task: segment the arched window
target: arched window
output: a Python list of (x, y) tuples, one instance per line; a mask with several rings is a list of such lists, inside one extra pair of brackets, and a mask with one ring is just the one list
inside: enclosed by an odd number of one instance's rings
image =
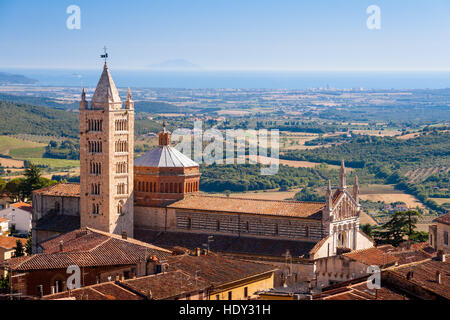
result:
[(220, 220), (217, 220), (216, 223), (216, 231), (220, 231)]
[(187, 219), (187, 229), (191, 229), (192, 227), (192, 220), (189, 216)]
[(249, 232), (250, 229), (249, 222), (247, 221), (245, 226), (246, 232)]
[(277, 222), (275, 225), (275, 235), (279, 235), (279, 226)]
[(55, 208), (54, 208), (56, 213), (59, 213), (60, 211), (60, 203), (56, 201), (55, 204)]
[(124, 204), (123, 201), (119, 201), (118, 205), (117, 206), (117, 213), (120, 215), (124, 214), (123, 213), (123, 208)]
[(310, 234), (310, 231), (309, 226), (306, 226), (305, 229), (305, 237), (309, 238)]

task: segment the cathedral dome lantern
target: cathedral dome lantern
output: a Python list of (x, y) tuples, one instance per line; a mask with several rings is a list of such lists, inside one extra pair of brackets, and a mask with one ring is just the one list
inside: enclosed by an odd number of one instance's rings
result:
[(167, 129), (164, 122), (163, 129), (158, 135), (158, 146), (135, 160), (134, 164), (135, 176), (134, 174), (135, 202), (137, 206), (163, 206), (170, 203), (184, 198), (188, 194), (199, 192), (199, 185), (200, 173), (198, 164), (171, 146), (171, 134)]

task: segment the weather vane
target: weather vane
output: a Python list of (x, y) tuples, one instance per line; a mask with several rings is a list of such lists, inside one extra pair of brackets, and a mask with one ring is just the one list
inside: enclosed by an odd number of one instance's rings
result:
[(107, 51), (107, 47), (106, 46), (102, 49), (104, 49), (104, 54), (101, 55), (101, 58), (105, 59), (105, 64), (107, 61), (108, 55)]

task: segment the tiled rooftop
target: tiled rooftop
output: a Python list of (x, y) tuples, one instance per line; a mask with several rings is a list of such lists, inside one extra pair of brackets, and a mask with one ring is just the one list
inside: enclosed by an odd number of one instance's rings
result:
[(18, 239), (24, 245), (26, 244), (27, 240), (28, 239), (17, 238), (13, 237), (1, 236), (0, 234), (0, 248), (8, 249), (12, 249), (16, 247), (16, 243)]
[(276, 266), (261, 263), (251, 262), (227, 258), (214, 254), (208, 254), (210, 255), (195, 256), (185, 255), (169, 257), (167, 260), (169, 271), (173, 271), (180, 270), (191, 275), (192, 277), (196, 276), (205, 281), (212, 286), (216, 286), (263, 274), (267, 274), (278, 269)]
[[(4, 262), (14, 270), (30, 270), (53, 269), (66, 268), (71, 265), (75, 264), (79, 266), (94, 266), (127, 265), (134, 264), (151, 256), (155, 256), (160, 259), (166, 258), (171, 255), (171, 251), (132, 239), (122, 239), (121, 236), (110, 234), (89, 228), (73, 231), (67, 234), (62, 235), (42, 243), (43, 253), (34, 255), (21, 260), (13, 259)], [(62, 250), (60, 252), (60, 241), (62, 241)]]
[[(288, 249), (292, 257), (296, 257), (307, 256), (316, 243), (312, 242), (307, 242), (288, 240), (279, 240), (256, 238), (241, 236), (214, 235), (213, 238), (214, 241), (210, 243), (210, 251), (231, 254), (237, 254), (263, 256), (282, 257)], [(198, 248), (205, 248), (204, 245), (208, 243), (208, 238), (209, 234), (198, 234), (178, 232), (160, 232), (144, 229), (135, 229), (135, 237), (140, 240), (160, 246), (170, 248), (177, 246), (192, 250)]]
[(71, 292), (67, 291), (43, 297), (43, 300), (50, 300), (69, 299), (71, 298), (75, 300), (143, 300), (143, 298), (137, 294), (125, 289), (118, 285), (113, 282), (108, 282), (73, 290)]
[(120, 284), (124, 287), (154, 300), (160, 300), (173, 298), (182, 295), (207, 289), (210, 285), (205, 281), (198, 277), (196, 280), (193, 276), (181, 271), (173, 271), (171, 272), (161, 273), (134, 279), (126, 280)]
[(32, 213), (32, 206), (29, 204), (22, 202), (17, 203), (11, 204), (11, 207), (17, 208)]
[(433, 222), (436, 222), (445, 224), (450, 225), (450, 213), (448, 213), (446, 214), (441, 216), (433, 220)]
[(184, 199), (169, 205), (170, 208), (183, 209), (220, 212), (237, 213), (243, 213), (260, 215), (281, 216), (295, 217), (302, 218), (321, 219), (321, 211), (325, 204), (320, 202), (278, 201), (272, 200), (250, 199), (214, 196), (196, 195), (189, 195)]
[(60, 183), (55, 185), (40, 189), (33, 191), (33, 193), (42, 195), (53, 196), (77, 197), (80, 197), (80, 184), (74, 183)]
[[(401, 267), (399, 267), (389, 271), (404, 278), (405, 280), (417, 285), (427, 290), (445, 298), (450, 300), (450, 262), (443, 262), (436, 259), (427, 260)], [(437, 283), (436, 278), (436, 272), (441, 272), (441, 283)], [(406, 280), (406, 275), (411, 271), (413, 272), (413, 276), (410, 280)]]
[(343, 254), (344, 256), (361, 263), (368, 265), (386, 266), (393, 265), (399, 260), (388, 253), (378, 248), (374, 247), (372, 248), (358, 250)]

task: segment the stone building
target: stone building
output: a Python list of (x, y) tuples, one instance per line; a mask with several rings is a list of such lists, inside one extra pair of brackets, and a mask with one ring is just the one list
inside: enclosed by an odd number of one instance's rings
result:
[[(339, 188), (333, 191), (329, 183), (325, 203), (317, 202), (277, 201), (201, 195), (199, 191), (200, 166), (171, 146), (170, 135), (165, 126), (159, 134), (159, 146), (135, 160), (133, 169), (133, 103), (129, 89), (124, 109), (106, 63), (89, 108), (84, 89), (80, 105), (81, 182), (78, 194), (73, 193), (70, 208), (66, 207), (68, 202), (57, 204), (61, 200), (48, 190), (36, 190), (33, 195), (35, 249), (40, 242), (51, 236), (49, 228), (55, 222), (78, 217), (79, 225), (117, 234), (125, 232), (131, 237), (172, 247), (177, 245), (192, 249), (206, 245), (213, 245), (215, 251), (248, 256), (253, 255), (283, 258), (288, 250), (293, 258), (313, 260), (349, 251), (372, 247), (374, 242), (359, 230), (359, 189), (357, 178), (351, 190), (346, 185), (345, 165), (342, 161)], [(57, 188), (65, 189), (68, 185), (60, 184)]]
[(446, 253), (450, 253), (449, 237), (450, 229), (450, 213), (441, 216), (433, 220), (433, 224), (429, 226), (429, 241), (430, 245), (436, 250), (441, 250)]
[(105, 61), (103, 72), (98, 83), (90, 104), (86, 100), (84, 89), (80, 105), (80, 189), (81, 195), (80, 204), (81, 227), (88, 226), (110, 233), (120, 233), (125, 230), (129, 236), (133, 236), (133, 167), (134, 133), (134, 104), (129, 89), (124, 107)]

